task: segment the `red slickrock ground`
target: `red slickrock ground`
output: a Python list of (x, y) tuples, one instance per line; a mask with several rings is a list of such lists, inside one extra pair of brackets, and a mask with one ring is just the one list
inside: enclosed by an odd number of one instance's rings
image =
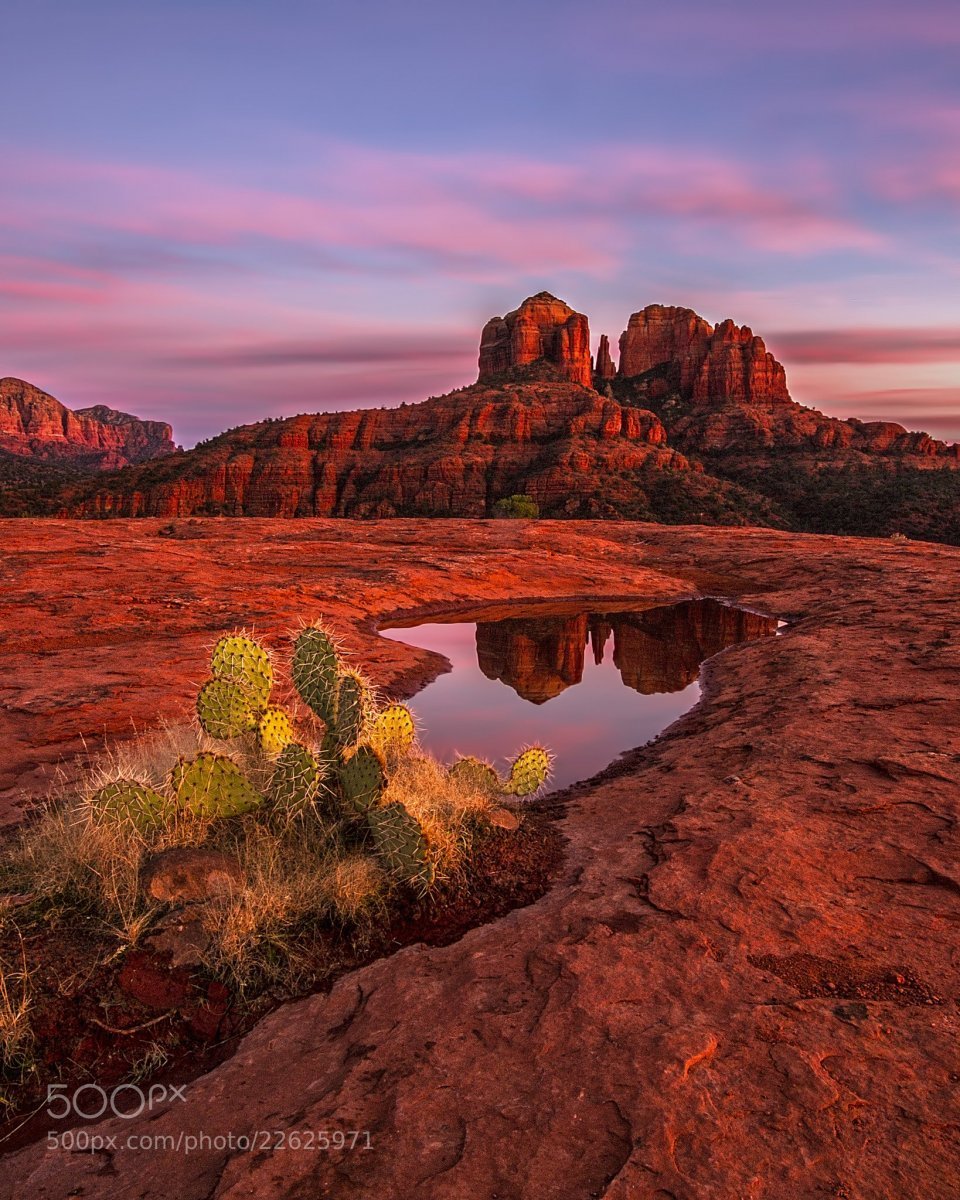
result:
[[(629, 523), (213, 521), (180, 524), (177, 537), (160, 537), (160, 522), (7, 522), (0, 526), (3, 785), (34, 784), (59, 755), (182, 711), (215, 634), (240, 623), (274, 635), (303, 616), (328, 615), (380, 684), (403, 692), (442, 667), (437, 657), (376, 636), (376, 622), (493, 601), (642, 598), (658, 603), (699, 594), (723, 595), (791, 622), (784, 634), (728, 649), (709, 663), (702, 703), (656, 742), (568, 796), (557, 814), (570, 845), (561, 877), (541, 900), (442, 948), (413, 946), (341, 979), (331, 991), (280, 1008), (252, 1030), (233, 1057), (187, 1087), (187, 1099), (138, 1120), (92, 1124), (89, 1131), (119, 1138), (116, 1150), (68, 1154), (30, 1146), (3, 1163), (0, 1197), (186, 1200), (311, 1197), (454, 1200), (742, 1200), (955, 1200), (960, 1169), (958, 924), (960, 920), (960, 645), (956, 625), (960, 550), (932, 545)], [(127, 1149), (129, 1135), (219, 1134), (368, 1129), (370, 1151)]]

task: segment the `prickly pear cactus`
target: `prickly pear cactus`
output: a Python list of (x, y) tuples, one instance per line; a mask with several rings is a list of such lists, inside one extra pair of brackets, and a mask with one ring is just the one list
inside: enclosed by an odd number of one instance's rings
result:
[(475, 757), (469, 756), (459, 758), (449, 769), (449, 773), (452, 778), (478, 791), (496, 793), (501, 791), (503, 786), (501, 781), (494, 768), (489, 764)]
[(263, 799), (236, 764), (230, 758), (212, 753), (202, 753), (190, 760), (181, 759), (172, 770), (170, 783), (180, 808), (192, 815), (218, 818), (238, 815), (253, 810), (261, 804)]
[(543, 747), (533, 746), (523, 751), (513, 762), (509, 779), (503, 788), (504, 793), (520, 796), (527, 796), (532, 794), (545, 784), (549, 776), (551, 763), (549, 754)]
[(110, 783), (99, 789), (89, 800), (96, 820), (131, 823), (143, 834), (163, 823), (172, 813), (174, 807), (168, 798), (149, 787), (134, 781), (120, 779)]
[(419, 823), (402, 804), (395, 802), (385, 806), (371, 808), (366, 815), (377, 853), (389, 870), (406, 881), (427, 888), (434, 882), (435, 870), (429, 855), (429, 846)]
[(211, 660), (211, 673), (218, 679), (229, 680), (240, 685), (248, 694), (254, 707), (263, 707), (268, 704), (273, 682), (273, 668), (267, 651), (258, 643), (244, 635), (235, 634), (222, 637), (215, 646)]
[(295, 642), (292, 663), (292, 676), (294, 684), (301, 698), (329, 729), (335, 725), (337, 715), (340, 663), (336, 647), (330, 635), (321, 626), (313, 625), (300, 630)]
[(343, 762), (339, 769), (339, 783), (343, 799), (348, 812), (355, 814), (364, 814), (379, 802), (386, 783), (385, 769), (383, 760), (379, 753), (371, 746), (365, 744), (358, 747), (354, 753)]
[(274, 804), (291, 813), (306, 813), (315, 802), (324, 780), (324, 772), (321, 765), (305, 746), (292, 741), (284, 747), (277, 759), (270, 788), (270, 797)]
[(237, 737), (256, 728), (256, 711), (250, 695), (241, 684), (227, 678), (214, 678), (207, 681), (200, 690), (196, 704), (198, 719), (204, 731), (212, 737), (223, 740)]
[(371, 724), (370, 739), (385, 755), (399, 757), (407, 753), (415, 742), (416, 732), (413, 717), (409, 709), (402, 705), (396, 704), (387, 707), (380, 712)]
[(357, 744), (361, 735), (364, 720), (368, 689), (362, 677), (354, 671), (345, 671), (340, 675), (336, 717), (334, 725), (336, 736), (342, 746), (349, 747)]
[(273, 760), (279, 756), (286, 746), (295, 741), (296, 735), (291, 720), (283, 708), (276, 706), (270, 706), (262, 713), (256, 723), (257, 738), (261, 750), (266, 757)]

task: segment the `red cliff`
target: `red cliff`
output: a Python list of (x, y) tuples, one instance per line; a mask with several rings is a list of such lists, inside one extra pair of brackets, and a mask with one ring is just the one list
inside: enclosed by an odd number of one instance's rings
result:
[(637, 471), (690, 472), (686, 458), (667, 447), (665, 429), (652, 413), (622, 405), (575, 384), (528, 381), (491, 388), (480, 384), (409, 407), (307, 415), (242, 427), (177, 458), (128, 471), (98, 485), (71, 507), (78, 515), (181, 516), (202, 513), (261, 516), (337, 516), (386, 517), (398, 515), (486, 517), (498, 499), (519, 492), (532, 495), (544, 515), (614, 515), (610, 502), (637, 494)]
[(112, 470), (172, 453), (176, 450), (170, 425), (161, 422), (147, 421), (101, 406), (71, 411), (52, 396), (21, 380), (7, 377), (0, 380), (0, 448), (12, 454), (34, 459), (66, 462), (92, 470)]
[(517, 310), (487, 322), (481, 335), (478, 382), (489, 381), (514, 367), (523, 367), (543, 361), (558, 368), (559, 377), (589, 388), (592, 384), (588, 318), (545, 291), (525, 300)]
[(960, 449), (893, 423), (840, 420), (794, 402), (788, 392), (785, 370), (751, 329), (726, 319), (714, 328), (690, 309), (652, 305), (632, 315), (620, 341), (619, 398), (650, 407), (662, 414), (671, 443), (688, 454), (706, 456), (715, 466), (717, 455), (762, 465), (773, 454), (799, 451), (837, 465), (882, 457), (899, 459), (909, 465), (955, 466), (960, 460)]

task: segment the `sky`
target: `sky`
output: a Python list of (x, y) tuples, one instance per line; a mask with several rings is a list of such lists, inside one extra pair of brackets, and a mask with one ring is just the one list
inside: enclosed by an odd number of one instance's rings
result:
[(3, 99), (0, 110), (0, 374), (25, 378), (74, 408), (100, 403), (171, 422), (182, 445), (264, 416), (415, 401), (473, 381), (481, 324), (544, 288), (589, 315), (592, 335), (618, 337), (631, 313), (650, 303), (679, 304), (752, 327), (785, 365), (793, 398), (836, 415), (893, 420), (960, 441), (960, 5), (955, 0), (755, 2), (612, 0), (487, 0), (482, 3), (289, 0), (2, 0)]

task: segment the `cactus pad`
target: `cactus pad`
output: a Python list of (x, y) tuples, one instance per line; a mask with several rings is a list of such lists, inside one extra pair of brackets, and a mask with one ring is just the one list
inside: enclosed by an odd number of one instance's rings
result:
[(337, 714), (338, 683), (340, 666), (337, 650), (330, 635), (318, 625), (305, 627), (296, 638), (292, 662), (292, 676), (295, 687), (303, 700), (329, 728), (334, 724)]
[(196, 705), (198, 718), (203, 729), (210, 736), (219, 739), (231, 739), (251, 730), (256, 726), (255, 708), (250, 695), (240, 683), (225, 678), (214, 678), (205, 682), (198, 695)]
[(377, 853), (391, 872), (405, 880), (427, 889), (433, 882), (435, 877), (434, 866), (429, 856), (429, 847), (420, 825), (402, 804), (396, 802), (382, 807), (374, 807), (366, 815)]
[(405, 706), (397, 704), (385, 708), (374, 720), (371, 730), (371, 740), (386, 753), (399, 756), (407, 753), (415, 741), (416, 733), (414, 721), (411, 712)]
[(339, 691), (335, 730), (339, 742), (346, 747), (356, 745), (361, 735), (365, 713), (368, 689), (362, 677), (355, 672), (348, 671), (341, 674), (339, 681)]
[(142, 833), (161, 823), (172, 813), (173, 805), (166, 797), (146, 786), (130, 780), (117, 780), (102, 787), (92, 796), (90, 802), (97, 820), (130, 822)]
[(502, 783), (493, 767), (489, 764), (475, 757), (461, 757), (449, 769), (449, 773), (452, 778), (475, 790), (490, 793), (495, 793), (502, 790)]
[(543, 747), (533, 746), (523, 751), (513, 762), (510, 777), (503, 789), (505, 793), (520, 796), (527, 796), (534, 793), (545, 784), (549, 776), (551, 763), (550, 756)]
[(288, 811), (298, 813), (307, 811), (314, 802), (321, 786), (324, 774), (321, 765), (305, 746), (295, 742), (291, 742), (285, 746), (277, 759), (270, 790), (271, 798), (276, 805)]
[(179, 807), (195, 816), (228, 817), (251, 811), (262, 803), (262, 798), (239, 768), (230, 758), (210, 753), (202, 753), (191, 760), (181, 759), (171, 772), (171, 786), (176, 794)]
[(242, 635), (236, 634), (223, 637), (217, 643), (212, 654), (211, 665), (212, 674), (219, 679), (232, 681), (243, 687), (250, 696), (255, 707), (263, 707), (268, 703), (273, 683), (273, 668), (267, 651), (258, 643)]
[(295, 741), (295, 732), (289, 717), (282, 707), (273, 706), (268, 708), (261, 714), (256, 726), (259, 745), (265, 756), (275, 760), (289, 744)]
[(349, 811), (356, 813), (364, 813), (377, 804), (386, 785), (386, 779), (383, 760), (374, 748), (366, 744), (358, 747), (351, 757), (344, 762), (339, 771), (339, 781), (344, 801)]

